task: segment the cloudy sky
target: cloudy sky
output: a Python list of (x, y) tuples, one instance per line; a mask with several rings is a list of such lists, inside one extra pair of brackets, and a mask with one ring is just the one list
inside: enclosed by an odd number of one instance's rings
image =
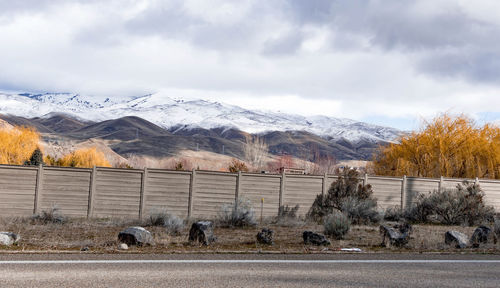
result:
[(481, 121), (500, 120), (500, 0), (431, 0), (427, 1), (395, 0), (374, 1), (364, 0), (336, 1), (332, 0), (214, 1), (198, 0), (86, 1), (31, 0), (25, 1), (0, 0), (0, 91), (55, 92), (73, 92), (91, 95), (120, 97), (159, 92), (176, 97), (194, 97), (211, 99), (250, 108), (277, 110), (307, 115), (319, 114), (356, 119), (406, 129), (417, 128), (421, 119), (443, 112), (464, 112)]

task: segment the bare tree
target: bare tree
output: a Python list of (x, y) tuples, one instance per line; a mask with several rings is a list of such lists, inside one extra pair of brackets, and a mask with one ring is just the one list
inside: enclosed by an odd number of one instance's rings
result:
[(246, 162), (256, 170), (263, 169), (265, 160), (268, 154), (268, 146), (265, 142), (263, 138), (255, 135), (250, 135), (246, 137), (246, 142), (244, 145), (245, 162)]
[(321, 154), (319, 147), (315, 144), (311, 145), (312, 157), (312, 161), (308, 166), (306, 170), (309, 174), (318, 175), (325, 173), (334, 174), (336, 166), (336, 161), (334, 157), (330, 155)]

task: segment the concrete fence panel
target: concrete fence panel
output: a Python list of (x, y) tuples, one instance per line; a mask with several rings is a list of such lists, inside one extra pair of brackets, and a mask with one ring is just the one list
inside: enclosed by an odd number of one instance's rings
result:
[(146, 182), (144, 200), (145, 198), (145, 207), (144, 216), (147, 217), (152, 213), (157, 212), (163, 209), (180, 217), (186, 218), (188, 214), (189, 190), (191, 172), (180, 172), (156, 170), (150, 169), (152, 170), (148, 170), (148, 177)]
[(377, 198), (377, 202), (379, 207), (385, 209), (389, 207), (397, 205), (401, 206), (402, 184), (402, 178), (376, 177), (368, 177), (368, 183), (372, 186), (374, 197)]
[(458, 179), (444, 178), (442, 183), (442, 189), (452, 189), (456, 188), (458, 184), (462, 184), (464, 180), (466, 180), (471, 183), (474, 183), (475, 180), (473, 179)]
[(485, 201), (487, 205), (490, 205), (494, 207), (497, 213), (500, 213), (500, 181), (486, 180), (480, 180), (479, 182), (480, 186), (483, 190), (485, 193)]
[(245, 198), (251, 201), (256, 212), (256, 214), (260, 216), (262, 198), (264, 199), (263, 208), (263, 217), (276, 216), (279, 208), (280, 175), (251, 174), (242, 174), (241, 178), (241, 190), (239, 194), (239, 198)]
[(321, 176), (288, 175), (286, 175), (285, 188), (284, 197), (283, 195), (284, 202), (283, 204), (293, 207), (298, 204), (300, 206), (298, 214), (303, 216), (308, 212), (314, 201), (317, 195), (322, 193), (323, 185), (323, 177)]
[(139, 217), (140, 198), (140, 194), (142, 182), (142, 171), (138, 170), (124, 169), (118, 169), (98, 168), (96, 178), (96, 188), (93, 203), (93, 217)]
[(35, 193), (36, 187), (36, 182), (38, 170), (37, 168), (33, 168), (14, 166), (0, 166), (0, 216), (28, 216), (33, 214), (34, 208)]
[(408, 177), (406, 185), (406, 200), (405, 207), (410, 207), (414, 203), (415, 203), (419, 194), (432, 192), (433, 191), (439, 189), (439, 184), (440, 180), (436, 179), (424, 178), (420, 178)]
[(75, 217), (87, 217), (88, 203), (90, 184), (91, 169), (76, 169), (43, 167), (43, 186), (42, 184), (43, 189), (39, 192), (39, 211), (50, 209), (54, 206), (58, 207), (64, 215)]
[(193, 216), (196, 218), (213, 218), (217, 215), (222, 205), (235, 202), (236, 196), (236, 183), (237, 175), (235, 174), (218, 172), (196, 171), (196, 175), (193, 190)]

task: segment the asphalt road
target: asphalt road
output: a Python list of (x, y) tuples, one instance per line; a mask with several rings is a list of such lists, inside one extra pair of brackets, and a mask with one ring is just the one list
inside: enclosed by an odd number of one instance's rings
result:
[(0, 255), (0, 282), (3, 287), (500, 287), (500, 255), (369, 254), (297, 255), (145, 255), (123, 254), (109, 255), (75, 254), (66, 255), (42, 254), (23, 255), (17, 254)]

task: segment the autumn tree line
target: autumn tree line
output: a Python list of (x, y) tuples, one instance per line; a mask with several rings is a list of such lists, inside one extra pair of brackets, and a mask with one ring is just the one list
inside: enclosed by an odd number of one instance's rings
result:
[(39, 145), (40, 139), (40, 134), (34, 128), (17, 126), (12, 128), (5, 128), (0, 130), (0, 164), (23, 165), (41, 165), (75, 167), (84, 167), (89, 168), (94, 166), (111, 167), (103, 152), (99, 151), (95, 147), (78, 149), (57, 159), (50, 155), (44, 156)]

